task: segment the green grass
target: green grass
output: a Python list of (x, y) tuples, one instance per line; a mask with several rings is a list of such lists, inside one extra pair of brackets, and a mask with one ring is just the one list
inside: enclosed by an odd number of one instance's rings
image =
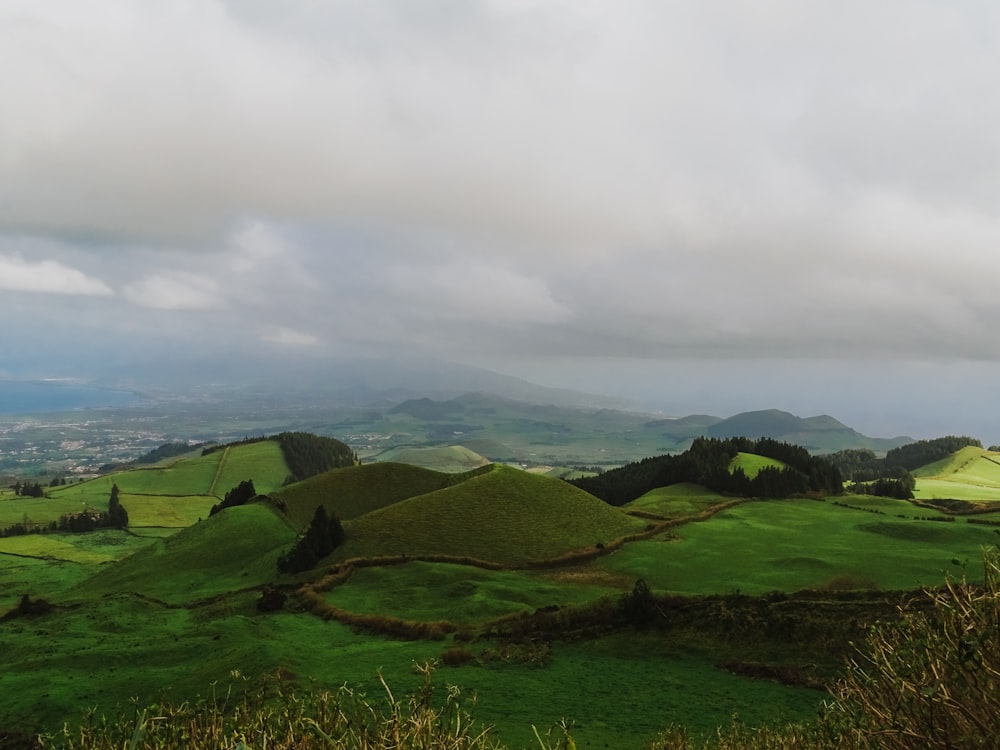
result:
[(191, 496), (175, 496), (133, 495), (122, 492), (119, 499), (129, 516), (129, 528), (136, 530), (146, 527), (158, 527), (172, 529), (186, 528), (208, 517), (212, 506), (220, 502), (218, 497), (201, 495)]
[(297, 533), (266, 505), (254, 503), (225, 510), (168, 538), (156, 541), (132, 556), (102, 570), (71, 593), (76, 597), (88, 597), (125, 591), (139, 593), (177, 604), (187, 603), (210, 596), (255, 586), (274, 580), (277, 576), (276, 558), (294, 542)]
[(454, 446), (428, 447), (412, 447), (406, 446), (391, 449), (381, 454), (376, 458), (381, 462), (385, 461), (408, 464), (446, 473), (457, 473), (467, 471), (489, 464), (490, 460), (463, 446)]
[[(448, 643), (392, 640), (356, 634), (344, 626), (307, 615), (255, 613), (254, 596), (247, 593), (196, 609), (167, 607), (126, 595), (111, 595), (39, 620), (14, 620), (4, 625), (5, 643), (25, 645), (26, 651), (8, 647), (0, 651), (0, 726), (42, 729), (79, 721), (86, 710), (95, 707), (97, 717), (133, 711), (133, 697), (140, 707), (165, 697), (180, 700), (247, 689), (256, 676), (278, 672), (302, 686), (335, 689), (344, 683), (378, 700), (385, 696), (376, 677), (380, 670), (398, 698), (420, 684), (412, 664), (437, 658)], [(714, 668), (714, 654), (664, 640), (659, 636), (628, 633), (583, 643), (554, 644), (546, 664), (497, 663), (440, 669), (435, 683), (460, 685), (478, 722), (496, 725), (498, 737), (512, 748), (535, 747), (531, 724), (543, 731), (565, 717), (573, 722), (579, 748), (640, 748), (665, 724), (682, 720), (698, 732), (708, 733), (736, 712), (746, 721), (806, 718), (815, 711), (824, 694), (735, 676)], [(477, 655), (496, 644), (473, 644)]]
[(252, 480), (258, 493), (267, 494), (283, 486), (290, 473), (279, 444), (273, 440), (267, 440), (247, 444), (231, 446), (222, 451), (223, 456), (211, 492), (221, 498), (230, 490), (241, 482), (247, 480)]
[(642, 529), (646, 522), (635, 519), (564, 482), (495, 464), (491, 469), (446, 489), (402, 501), (345, 523), (347, 542), (334, 553), (336, 559), (385, 555), (438, 555), (465, 556), (512, 565), (558, 556), (570, 551), (609, 542)]
[(888, 515), (877, 515), (810, 500), (751, 502), (722, 511), (707, 522), (693, 523), (672, 529), (673, 539), (636, 542), (593, 564), (593, 571), (645, 579), (654, 589), (692, 594), (739, 591), (750, 594), (778, 590), (831, 587), (901, 589), (941, 584), (944, 572), (961, 573), (951, 563), (952, 559), (975, 561), (981, 557), (981, 546), (996, 543), (997, 537), (990, 528), (958, 522), (950, 523), (899, 519)]
[(628, 510), (638, 510), (653, 513), (669, 518), (680, 518), (693, 516), (710, 508), (731, 500), (701, 485), (690, 483), (679, 483), (670, 486), (654, 489), (622, 507)]
[(0, 554), (15, 555), (88, 564), (97, 564), (115, 560), (114, 556), (83, 548), (76, 545), (65, 539), (65, 535), (48, 534), (46, 535), (32, 534), (0, 539)]
[(747, 477), (752, 479), (757, 476), (760, 470), (766, 467), (781, 469), (788, 468), (784, 462), (772, 458), (750, 453), (740, 452), (732, 460), (729, 465), (729, 471), (732, 472), (737, 468), (741, 468)]
[(512, 664), (486, 668), (472, 666), (446, 671), (445, 676), (480, 696), (475, 712), (477, 718), (498, 724), (498, 737), (512, 748), (537, 747), (527, 723), (535, 723), (541, 730), (565, 718), (575, 721), (572, 733), (579, 748), (643, 748), (661, 728), (671, 723), (685, 723), (695, 735), (710, 735), (718, 725), (727, 725), (734, 713), (748, 723), (804, 719), (814, 716), (825, 696), (822, 692), (789, 687), (773, 682), (738, 677), (715, 668), (715, 654), (688, 644), (673, 643), (658, 636), (632, 632), (585, 642), (553, 644), (551, 662), (542, 669), (532, 665)]
[(317, 506), (322, 503), (328, 511), (345, 521), (415, 496), (438, 490), (462, 478), (419, 467), (395, 463), (376, 463), (333, 470), (275, 491), (272, 496), (285, 504), (288, 518), (300, 529), (307, 527)]
[(571, 585), (533, 572), (489, 571), (467, 566), (435, 563), (414, 562), (402, 565), (358, 569), (347, 583), (330, 591), (325, 598), (332, 604), (352, 612), (388, 615), (404, 619), (423, 621), (446, 620), (457, 623), (481, 622), (514, 612), (530, 611), (550, 605), (582, 604), (610, 594), (619, 593), (616, 589), (594, 585)]
[(941, 460), (927, 465), (913, 472), (917, 480), (914, 494), (917, 499), (960, 499), (976, 502), (1000, 501), (1000, 454), (972, 446), (968, 446)]

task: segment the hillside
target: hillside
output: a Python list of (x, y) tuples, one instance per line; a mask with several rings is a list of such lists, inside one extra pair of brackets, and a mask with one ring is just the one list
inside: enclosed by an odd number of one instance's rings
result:
[(296, 531), (266, 504), (254, 503), (227, 509), (168, 538), (160, 540), (128, 557), (105, 567), (70, 593), (70, 598), (127, 592), (142, 594), (174, 604), (183, 604), (218, 594), (223, 594), (263, 584), (275, 578), (277, 556), (296, 540)]
[(411, 447), (407, 446), (391, 449), (379, 455), (376, 460), (409, 464), (442, 472), (453, 473), (466, 471), (484, 466), (491, 463), (489, 459), (462, 445), (435, 447)]
[(464, 556), (511, 565), (558, 556), (573, 550), (608, 542), (642, 529), (646, 523), (630, 517), (567, 483), (504, 466), (496, 465), (450, 487), (408, 499), (345, 523), (347, 542), (334, 554), (337, 559), (359, 556), (399, 555), (435, 555)]
[(956, 505), (955, 509), (964, 512), (975, 512), (995, 508), (1000, 511), (1000, 454), (971, 445), (960, 449), (945, 458), (920, 467), (913, 472), (916, 482), (914, 496), (920, 501), (942, 500), (965, 501), (963, 505)]
[(386, 462), (362, 465), (334, 470), (272, 492), (271, 497), (284, 511), (291, 522), (300, 529), (307, 527), (317, 506), (323, 504), (329, 514), (335, 515), (343, 521), (347, 521), (414, 496), (426, 494), (445, 487), (462, 478), (412, 465)]

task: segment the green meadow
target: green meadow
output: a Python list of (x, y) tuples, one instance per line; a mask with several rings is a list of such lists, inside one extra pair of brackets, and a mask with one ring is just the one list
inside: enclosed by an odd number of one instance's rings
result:
[(995, 544), (998, 538), (992, 529), (960, 521), (948, 522), (904, 519), (809, 499), (747, 502), (718, 513), (709, 520), (673, 528), (657, 539), (635, 542), (595, 562), (592, 569), (634, 579), (643, 578), (653, 589), (690, 594), (740, 592), (752, 594), (778, 590), (864, 588), (902, 590), (941, 584), (946, 573), (961, 575), (952, 560), (969, 561), (972, 575), (983, 546)]
[[(42, 731), (77, 721), (88, 706), (109, 717), (140, 702), (250, 689), (262, 676), (325, 689), (347, 684), (370, 695), (381, 695), (379, 672), (399, 694), (418, 687), (413, 665), (436, 659), (438, 686), (459, 685), (477, 719), (496, 726), (498, 738), (513, 748), (537, 746), (530, 726), (546, 729), (566, 717), (579, 748), (642, 748), (665, 725), (680, 723), (702, 737), (737, 715), (747, 724), (809, 719), (828, 695), (822, 690), (737, 674), (722, 663), (790, 663), (807, 670), (823, 657), (782, 638), (720, 638), (688, 625), (670, 630), (599, 619), (602, 612), (617, 612), (642, 578), (654, 594), (693, 603), (717, 595), (766, 595), (813, 590), (828, 595), (874, 588), (888, 594), (939, 585), (947, 575), (977, 577), (982, 548), (997, 543), (997, 529), (903, 500), (854, 495), (822, 499), (740, 501), (689, 483), (657, 488), (617, 509), (558, 479), (496, 464), (455, 474), (393, 461), (337, 469), (285, 486), (290, 471), (274, 442), (244, 444), (48, 490), (49, 498), (0, 497), (0, 525), (49, 519), (89, 506), (104, 509), (114, 483), (129, 514), (129, 529), (0, 538), (0, 609), (13, 615), (0, 623), (0, 730)], [(965, 450), (916, 473), (919, 499), (946, 482), (954, 497), (982, 503), (1000, 499), (998, 454)], [(343, 521), (347, 541), (312, 572), (279, 575), (276, 560), (297, 541), (320, 504)], [(388, 637), (313, 613), (300, 585), (318, 585), (321, 602), (351, 615), (419, 623), (453, 622), (459, 630), (425, 637)], [(491, 622), (543, 623), (545, 616), (581, 619), (572, 639), (534, 631), (507, 639)], [(248, 478), (267, 498), (207, 515), (228, 489)], [(44, 614), (17, 614), (22, 596), (47, 599), (55, 608)], [(733, 463), (749, 475), (778, 462), (743, 453)], [(263, 591), (286, 593), (285, 605), (267, 614), (256, 607)]]

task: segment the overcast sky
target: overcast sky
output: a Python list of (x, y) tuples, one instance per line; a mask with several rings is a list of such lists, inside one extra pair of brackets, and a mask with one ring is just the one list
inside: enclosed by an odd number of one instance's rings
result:
[(419, 350), (545, 382), (637, 395), (680, 414), (776, 407), (806, 416), (827, 412), (871, 434), (963, 432), (1000, 443), (1000, 335), (1000, 6), (990, 0), (695, 1), (643, 0), (90, 0), (3, 0), (0, 4), (0, 375), (65, 373), (99, 356), (117, 362), (161, 352), (244, 351), (261, 358), (402, 348)]

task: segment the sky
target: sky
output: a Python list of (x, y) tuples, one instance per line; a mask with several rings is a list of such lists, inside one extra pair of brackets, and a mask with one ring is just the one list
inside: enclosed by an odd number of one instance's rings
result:
[(1000, 293), (1000, 7), (988, 0), (939, 1), (655, 0), (94, 0), (2, 0), (0, 15), (0, 376), (82, 375), (104, 367), (201, 353), (254, 361), (409, 350), (486, 367), (543, 383), (629, 396), (677, 415), (780, 407), (806, 417), (827, 412), (869, 434), (927, 437), (954, 432), (1000, 443)]

